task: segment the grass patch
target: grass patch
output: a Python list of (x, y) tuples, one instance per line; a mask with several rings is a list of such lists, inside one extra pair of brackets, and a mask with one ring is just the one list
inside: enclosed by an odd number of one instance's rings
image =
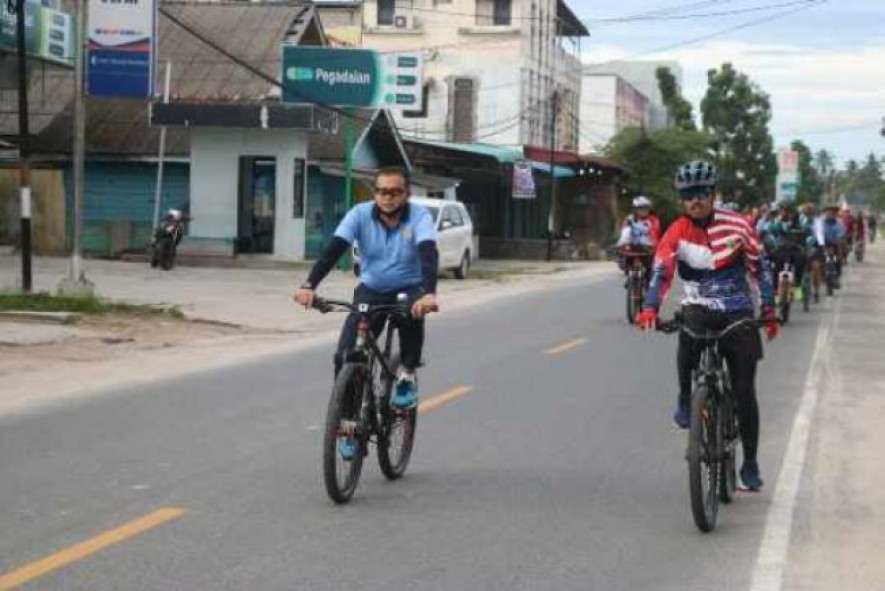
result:
[(154, 316), (159, 315), (174, 318), (184, 318), (183, 314), (178, 306), (142, 305), (108, 301), (93, 297), (57, 296), (42, 292), (33, 294), (17, 293), (0, 293), (0, 311), (69, 312), (90, 315), (105, 315), (112, 314), (136, 316)]

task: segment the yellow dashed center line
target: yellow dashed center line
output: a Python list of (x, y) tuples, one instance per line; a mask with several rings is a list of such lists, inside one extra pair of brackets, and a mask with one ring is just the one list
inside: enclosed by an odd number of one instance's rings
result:
[(579, 338), (546, 350), (544, 353), (548, 355), (554, 355), (562, 353), (568, 351), (581, 345), (587, 342), (587, 338)]
[(56, 570), (68, 565), (158, 526), (182, 516), (187, 511), (177, 508), (162, 508), (154, 512), (114, 529), (105, 532), (97, 536), (15, 570), (0, 576), (0, 591), (7, 591)]
[(424, 413), (433, 410), (468, 394), (473, 388), (469, 386), (460, 385), (442, 393), (423, 400), (418, 407), (418, 413)]

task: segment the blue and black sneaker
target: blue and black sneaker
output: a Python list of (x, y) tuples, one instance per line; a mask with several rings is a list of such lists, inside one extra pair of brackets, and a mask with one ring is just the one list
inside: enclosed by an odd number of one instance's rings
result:
[(681, 429), (688, 429), (690, 425), (690, 405), (681, 403), (678, 403), (673, 416), (673, 421), (676, 426)]
[(346, 461), (350, 461), (354, 459), (358, 452), (358, 446), (356, 441), (348, 438), (340, 440), (338, 444), (338, 450), (342, 459)]
[(757, 462), (754, 460), (745, 460), (740, 470), (740, 478), (745, 488), (753, 492), (760, 490), (764, 483)]
[(392, 401), (392, 405), (399, 410), (408, 410), (416, 407), (418, 403), (417, 392), (417, 384), (414, 375), (402, 375), (397, 381), (395, 385), (395, 392)]

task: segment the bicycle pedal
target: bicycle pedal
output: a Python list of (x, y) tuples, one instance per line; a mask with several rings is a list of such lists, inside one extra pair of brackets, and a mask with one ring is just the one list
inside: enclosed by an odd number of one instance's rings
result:
[(352, 437), (356, 435), (357, 429), (357, 423), (354, 421), (342, 420), (339, 426), (338, 433), (339, 436), (348, 437)]

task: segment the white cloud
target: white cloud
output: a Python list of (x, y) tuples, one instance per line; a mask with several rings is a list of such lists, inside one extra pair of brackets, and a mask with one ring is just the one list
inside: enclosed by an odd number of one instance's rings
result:
[[(871, 151), (885, 151), (885, 143), (879, 135), (879, 122), (885, 112), (885, 39), (877, 39), (865, 45), (839, 49), (813, 49), (787, 44), (757, 44), (735, 41), (718, 40), (659, 53), (643, 59), (676, 59), (683, 67), (683, 84), (685, 96), (697, 107), (706, 90), (708, 70), (729, 61), (740, 71), (745, 73), (771, 97), (773, 118), (771, 127), (778, 144), (785, 144), (794, 139), (807, 137), (806, 142), (814, 148), (830, 148), (843, 158), (858, 158)], [(597, 46), (584, 53), (584, 61), (589, 64), (615, 59), (629, 58), (629, 50), (616, 46)], [(850, 126), (868, 124), (870, 128), (849, 130), (839, 133), (820, 133)]]

